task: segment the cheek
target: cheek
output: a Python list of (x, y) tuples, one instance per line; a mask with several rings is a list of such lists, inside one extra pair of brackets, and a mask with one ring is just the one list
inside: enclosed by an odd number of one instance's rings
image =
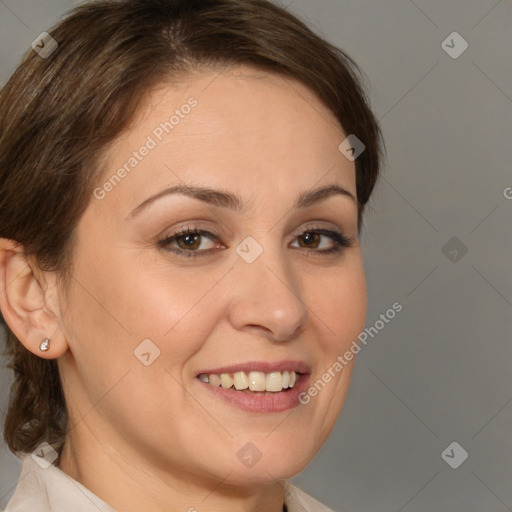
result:
[[(222, 287), (216, 287), (224, 272), (218, 269), (210, 271), (196, 268), (173, 268), (161, 259), (153, 264), (138, 265), (137, 258), (128, 259), (130, 255), (110, 253), (110, 259), (96, 260), (94, 265), (83, 265), (76, 270), (79, 280), (90, 284), (86, 286), (75, 286), (71, 300), (74, 315), (73, 330), (81, 340), (87, 340), (87, 353), (91, 346), (101, 347), (101, 352), (115, 357), (118, 362), (131, 363), (134, 358), (133, 350), (145, 339), (150, 339), (156, 346), (170, 368), (181, 363), (200, 349), (202, 344), (212, 330), (222, 303), (219, 293)], [(81, 350), (79, 342), (75, 349)], [(79, 354), (87, 358), (88, 354)]]
[(342, 359), (342, 365), (339, 358), (351, 349), (353, 342), (357, 342), (357, 337), (364, 328), (366, 313), (366, 283), (363, 265), (361, 257), (353, 257), (346, 265), (335, 268), (330, 272), (322, 274), (321, 287), (316, 285), (310, 308), (312, 312), (311, 316), (317, 327), (317, 363), (310, 382), (311, 400), (309, 406), (316, 412), (313, 416), (319, 420), (318, 428), (324, 439), (333, 426), (347, 393), (355, 358)]
[[(163, 264), (143, 268), (111, 253), (111, 259), (76, 266), (74, 283), (69, 296), (69, 315), (66, 320), (74, 362), (65, 374), (65, 380), (74, 396), (72, 402), (79, 404), (77, 417), (100, 400), (103, 405), (100, 412), (121, 429), (133, 428), (140, 431), (155, 429), (155, 422), (164, 426), (172, 422), (171, 413), (167, 413), (170, 400), (173, 404), (172, 410), (185, 410), (188, 397), (176, 380), (180, 381), (188, 360), (198, 353), (219, 320), (217, 314), (224, 309), (217, 285), (225, 271), (172, 270)], [(150, 352), (151, 363), (147, 367), (134, 353), (140, 346), (144, 346), (144, 353)], [(133, 408), (140, 412), (140, 425), (133, 426)], [(148, 338), (153, 344), (140, 345)], [(105, 390), (114, 390), (105, 397)]]
[(334, 353), (338, 354), (345, 350), (363, 329), (365, 321), (367, 301), (364, 269), (360, 258), (354, 258), (350, 265), (345, 267), (333, 268), (331, 272), (324, 271), (321, 283), (315, 286), (311, 283), (312, 288), (311, 297), (311, 306), (312, 316), (319, 324), (323, 324), (325, 336), (321, 340), (324, 350), (324, 354), (332, 357)]

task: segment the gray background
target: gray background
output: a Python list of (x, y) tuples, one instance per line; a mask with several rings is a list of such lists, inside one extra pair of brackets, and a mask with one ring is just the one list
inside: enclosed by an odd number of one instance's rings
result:
[[(512, 112), (512, 4), (511, 0), (449, 1), (292, 0), (290, 9), (305, 18), (313, 28), (352, 55), (369, 77), (373, 105), (383, 127), (389, 157), (365, 223), (363, 241), (369, 293), (367, 325), (371, 325), (397, 300), (404, 308), (358, 355), (351, 390), (333, 434), (310, 466), (293, 482), (340, 512), (472, 512), (512, 511), (512, 347), (511, 199), (505, 198), (504, 189), (512, 187), (511, 158)], [(4, 84), (29, 44), (63, 12), (77, 3), (69, 0), (0, 0), (0, 82)], [(20, 468), (15, 458), (3, 446), (0, 450), (0, 510), (8, 502)], [(466, 462), (453, 470), (440, 455), (455, 440), (470, 454)], [(468, 42), (468, 49), (455, 60), (440, 45), (455, 30)], [(10, 373), (4, 368), (0, 372), (0, 407), (5, 409)], [(457, 448), (451, 460), (459, 457)]]

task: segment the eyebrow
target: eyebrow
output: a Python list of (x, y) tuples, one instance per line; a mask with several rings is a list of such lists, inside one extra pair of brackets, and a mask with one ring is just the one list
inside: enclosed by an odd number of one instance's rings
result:
[[(163, 190), (145, 200), (130, 213), (127, 218), (131, 218), (137, 215), (150, 204), (165, 196), (176, 194), (181, 194), (201, 201), (211, 205), (230, 209), (236, 212), (240, 212), (244, 210), (243, 202), (240, 196), (226, 191), (212, 189), (206, 187), (182, 185), (177, 185)], [(336, 184), (329, 185), (300, 193), (292, 208), (300, 209), (309, 207), (330, 197), (336, 195), (344, 196), (350, 199), (357, 205), (357, 200), (353, 194), (341, 186)]]

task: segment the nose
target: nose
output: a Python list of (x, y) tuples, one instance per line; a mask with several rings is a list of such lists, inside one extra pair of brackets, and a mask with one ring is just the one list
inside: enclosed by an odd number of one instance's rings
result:
[(275, 342), (291, 340), (304, 330), (308, 319), (308, 308), (303, 299), (301, 284), (286, 261), (283, 254), (277, 254), (265, 249), (256, 261), (248, 263), (242, 260), (238, 260), (231, 276), (233, 285), (229, 307), (229, 318), (232, 325), (235, 329), (262, 336)]

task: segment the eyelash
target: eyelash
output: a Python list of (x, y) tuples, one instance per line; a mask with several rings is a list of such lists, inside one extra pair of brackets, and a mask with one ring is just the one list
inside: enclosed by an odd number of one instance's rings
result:
[[(218, 240), (218, 234), (202, 229), (187, 227), (183, 229), (171, 234), (158, 242), (157, 245), (167, 251), (171, 251), (184, 258), (195, 258), (205, 256), (214, 249), (198, 251), (190, 251), (168, 247), (172, 242), (181, 237), (190, 234), (200, 235), (212, 240)], [(307, 254), (313, 253), (315, 256), (322, 255), (330, 255), (341, 252), (344, 248), (348, 248), (354, 246), (354, 239), (336, 231), (322, 228), (308, 227), (295, 236), (297, 238), (309, 234), (318, 234), (331, 238), (336, 245), (330, 249), (319, 250), (315, 249), (309, 250), (305, 248)]]

